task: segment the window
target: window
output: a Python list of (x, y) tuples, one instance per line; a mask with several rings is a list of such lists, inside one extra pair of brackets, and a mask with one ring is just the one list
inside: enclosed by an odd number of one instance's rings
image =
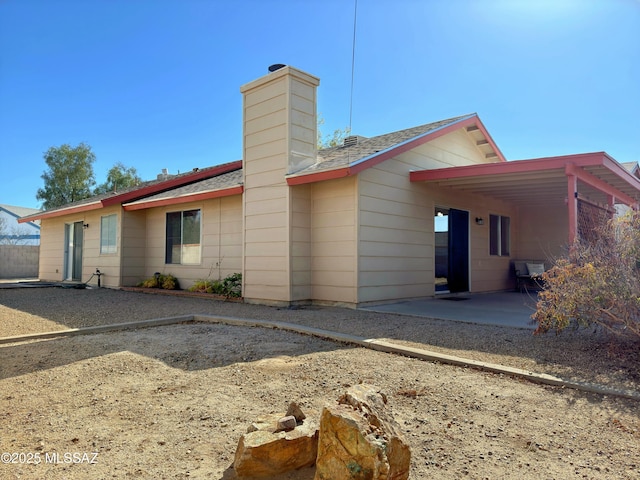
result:
[(510, 256), (510, 217), (495, 215), (490, 215), (490, 255), (505, 256)]
[(111, 254), (116, 253), (117, 249), (116, 242), (117, 216), (118, 215), (114, 214), (113, 215), (103, 216), (101, 218), (100, 248), (100, 254)]
[(200, 263), (200, 255), (201, 251), (200, 244), (201, 218), (201, 211), (199, 209), (179, 212), (170, 212), (166, 214), (166, 241), (165, 264), (182, 264), (191, 265)]

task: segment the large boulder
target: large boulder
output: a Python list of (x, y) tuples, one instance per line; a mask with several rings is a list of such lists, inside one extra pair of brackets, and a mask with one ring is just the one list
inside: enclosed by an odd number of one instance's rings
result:
[(338, 405), (325, 406), (321, 415), (315, 480), (355, 479), (360, 480), (404, 480), (408, 478), (410, 466), (410, 450), (401, 433), (400, 427), (393, 418), (387, 406), (387, 397), (374, 387), (365, 385), (352, 386), (338, 401)]
[[(289, 471), (312, 466), (316, 461), (318, 438), (318, 423), (302, 417), (298, 422), (296, 416), (268, 415), (260, 418), (249, 427), (248, 432), (241, 437), (236, 450), (234, 462), (234, 470), (239, 478), (268, 478)], [(288, 428), (288, 421), (293, 419), (295, 428)]]

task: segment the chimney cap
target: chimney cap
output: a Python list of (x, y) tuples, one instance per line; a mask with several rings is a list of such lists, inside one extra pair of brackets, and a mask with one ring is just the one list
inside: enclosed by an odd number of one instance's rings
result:
[(286, 65), (284, 64), (273, 64), (268, 67), (268, 71), (271, 73), (272, 73), (282, 68), (286, 67)]

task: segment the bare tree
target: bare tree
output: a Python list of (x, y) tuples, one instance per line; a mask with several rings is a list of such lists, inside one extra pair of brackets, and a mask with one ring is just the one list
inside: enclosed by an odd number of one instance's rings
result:
[(22, 245), (27, 243), (26, 236), (29, 235), (29, 230), (28, 228), (16, 226), (12, 227), (9, 226), (6, 218), (0, 216), (0, 245)]
[(6, 218), (0, 217), (0, 245), (18, 245), (27, 243), (24, 237), (30, 234), (27, 228), (18, 226), (10, 227), (7, 222)]

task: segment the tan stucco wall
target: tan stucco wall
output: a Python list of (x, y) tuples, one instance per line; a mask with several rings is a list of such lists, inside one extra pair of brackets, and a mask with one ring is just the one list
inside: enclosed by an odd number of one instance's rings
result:
[(41, 280), (54, 281), (60, 281), (63, 279), (64, 243), (64, 220), (57, 218), (50, 219), (41, 219), (41, 243), (40, 248), (39, 271), (38, 275)]
[[(169, 207), (162, 207), (146, 210), (146, 239), (144, 279), (150, 277), (156, 272), (174, 275), (179, 279), (181, 288), (188, 289), (196, 280), (205, 279), (216, 280), (233, 273), (240, 273), (242, 266), (241, 256), (242, 222), (242, 200), (240, 194), (201, 202), (187, 203)], [(166, 216), (167, 212), (184, 211), (194, 209), (201, 209), (201, 262), (197, 265), (165, 264), (166, 224)], [(133, 284), (144, 278), (140, 277)]]
[(312, 217), (312, 185), (301, 185), (291, 188), (290, 192), (291, 204), (291, 225), (290, 238), (291, 246), (290, 250), (291, 260), (291, 301), (305, 301), (312, 298)]
[(517, 252), (520, 259), (531, 259), (550, 260), (558, 257), (567, 252), (568, 240), (568, 207), (564, 202), (560, 202), (556, 205), (549, 205), (544, 207), (536, 206), (523, 206), (519, 208), (517, 227), (519, 234), (517, 246)]
[(487, 159), (483, 153), (476, 147), (474, 139), (463, 129), (459, 129), (430, 141), (414, 149), (399, 156), (403, 162), (413, 165), (419, 169), (435, 169), (485, 163), (492, 163), (497, 160), (494, 158)]
[(312, 229), (311, 233), (312, 245), (312, 297), (314, 301), (353, 304), (357, 303), (357, 212), (356, 177), (345, 178), (316, 183), (312, 187)]
[[(43, 280), (56, 281), (64, 281), (65, 263), (65, 225), (81, 221), (90, 226), (83, 231), (82, 281), (86, 283), (97, 268), (105, 275), (101, 278), (101, 285), (111, 287), (120, 286), (120, 259), (122, 222), (122, 213), (119, 205), (66, 216), (41, 220), (41, 244), (39, 274), (39, 278)], [(116, 243), (119, 247), (116, 254), (100, 254), (100, 239), (101, 217), (112, 214), (118, 215), (118, 219)], [(98, 277), (94, 277), (89, 283), (96, 285)]]
[(119, 248), (122, 254), (121, 283), (122, 286), (133, 286), (137, 285), (145, 274), (146, 254), (146, 210), (138, 211), (124, 211), (122, 216), (120, 241)]
[[(89, 228), (84, 230), (83, 258), (83, 271), (82, 280), (87, 281), (91, 275), (98, 269), (105, 275), (101, 277), (101, 285), (113, 287), (120, 286), (120, 276), (122, 241), (122, 211), (120, 205), (99, 209), (85, 213), (85, 222), (89, 224)], [(112, 215), (117, 214), (116, 242), (117, 248), (116, 253), (110, 254), (100, 254), (101, 216)], [(95, 276), (91, 281), (92, 284), (97, 284), (97, 279)]]
[(372, 168), (365, 170), (359, 176), (359, 217), (360, 221), (359, 244), (359, 279), (358, 302), (369, 302), (397, 298), (408, 298), (429, 295), (433, 289), (433, 215), (427, 192), (423, 185), (409, 182), (409, 169), (413, 166), (398, 159), (392, 159)]
[[(376, 302), (397, 299), (429, 296), (435, 293), (435, 252), (434, 211), (436, 206), (469, 211), (470, 257), (470, 291), (492, 291), (510, 288), (509, 271), (510, 257), (489, 256), (489, 212), (515, 218), (516, 210), (508, 205), (490, 198), (471, 195), (409, 181), (409, 173), (413, 170), (441, 168), (490, 162), (476, 147), (473, 139), (462, 130), (458, 130), (361, 172), (358, 176), (358, 211), (360, 227), (358, 242), (358, 303)], [(511, 233), (513, 251), (517, 236), (512, 224)], [(482, 227), (474, 222), (475, 217), (484, 217), (485, 223)]]
[(316, 96), (317, 78), (288, 67), (263, 77), (242, 87), (244, 135), (243, 140), (244, 209), (243, 214), (244, 227), (243, 294), (247, 301), (284, 303), (301, 299), (308, 300), (309, 286), (309, 262), (308, 243), (309, 231), (308, 206), (293, 207), (294, 203), (310, 195), (303, 189), (292, 190), (286, 183), (285, 176), (315, 162), (316, 136)]

